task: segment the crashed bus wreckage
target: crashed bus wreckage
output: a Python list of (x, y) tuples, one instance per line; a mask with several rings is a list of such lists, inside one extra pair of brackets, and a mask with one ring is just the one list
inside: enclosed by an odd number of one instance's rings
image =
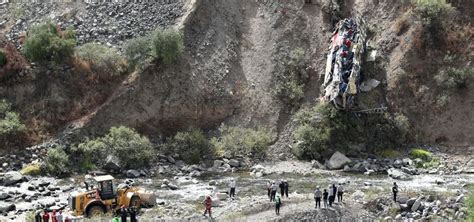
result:
[(365, 31), (361, 26), (361, 22), (356, 22), (356, 19), (352, 18), (347, 18), (338, 22), (331, 38), (331, 42), (327, 58), (324, 82), (322, 86), (323, 94), (322, 100), (325, 102), (332, 102), (336, 108), (346, 110), (353, 108), (355, 95), (361, 90), (360, 87), (362, 79), (360, 71), (364, 56), (366, 47), (365, 43), (366, 37)]

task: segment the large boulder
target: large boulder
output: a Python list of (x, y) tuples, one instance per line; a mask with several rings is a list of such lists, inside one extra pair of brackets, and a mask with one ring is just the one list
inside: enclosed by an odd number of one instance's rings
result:
[(394, 179), (404, 180), (408, 180), (411, 179), (410, 175), (409, 175), (398, 169), (392, 168), (391, 168), (387, 170), (388, 175)]
[(421, 203), (421, 199), (419, 197), (413, 204), (411, 208), (412, 213), (413, 212), (417, 211), (420, 207)]
[(23, 176), (20, 172), (14, 171), (10, 171), (6, 173), (5, 173), (3, 177), (3, 181), (4, 185), (9, 186), (9, 185), (13, 185), (17, 183), (22, 181), (23, 180)]
[(136, 178), (140, 176), (141, 175), (140, 172), (139, 172), (136, 170), (129, 170), (126, 172), (126, 176), (130, 178)]
[(10, 196), (8, 193), (4, 192), (0, 192), (0, 200), (4, 200), (9, 198)]
[(120, 161), (116, 156), (112, 155), (108, 155), (106, 158), (106, 161), (104, 167), (105, 170), (117, 171), (121, 169), (121, 166)]
[(233, 167), (238, 168), (236, 167), (240, 167), (240, 162), (239, 161), (235, 159), (230, 159), (228, 164)]
[(16, 208), (15, 204), (6, 203), (4, 202), (0, 202), (0, 214), (8, 213), (10, 211), (14, 211)]
[(214, 160), (214, 162), (213, 167), (216, 168), (221, 167), (224, 163), (224, 161), (220, 160)]
[(352, 161), (343, 154), (337, 151), (331, 157), (327, 163), (328, 168), (332, 170), (341, 169), (346, 165), (350, 163)]

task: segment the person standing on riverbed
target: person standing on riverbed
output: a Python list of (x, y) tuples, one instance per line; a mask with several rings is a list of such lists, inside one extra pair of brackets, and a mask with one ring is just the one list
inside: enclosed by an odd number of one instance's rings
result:
[(328, 193), (326, 189), (324, 189), (323, 196), (324, 209), (325, 208), (329, 207), (328, 206)]
[(314, 194), (315, 204), (315, 208), (320, 208), (320, 205), (322, 194), (320, 190), (319, 186), (318, 186), (315, 191)]
[(338, 202), (342, 202), (343, 198), (344, 188), (343, 188), (341, 183), (339, 183), (339, 186), (337, 188), (337, 194)]
[(334, 200), (334, 191), (332, 187), (333, 186), (329, 186), (329, 206), (332, 207), (332, 204)]
[(394, 186), (392, 188), (394, 202), (398, 201), (397, 200), (398, 186), (396, 183), (397, 182), (394, 182)]
[(234, 178), (232, 178), (230, 182), (230, 193), (229, 197), (233, 199), (235, 198), (236, 183)]
[(47, 210), (44, 210), (43, 217), (42, 215), (43, 222), (49, 222), (50, 216)]
[(275, 201), (275, 209), (276, 215), (279, 215), (280, 213), (281, 202), (281, 198), (280, 194), (276, 194)]
[[(288, 199), (289, 185), (289, 184), (287, 180), (284, 180), (283, 185), (284, 189), (284, 193)], [(282, 196), (283, 198), (283, 195)]]
[(275, 201), (275, 197), (277, 192), (277, 188), (278, 189), (275, 183), (276, 182), (272, 182), (271, 189), (271, 194), (270, 199), (271, 203), (273, 201)]
[(269, 179), (267, 182), (267, 194), (270, 199), (271, 202), (271, 182)]
[(282, 198), (284, 195), (284, 180), (282, 179), (279, 184), (280, 192)]
[(207, 196), (205, 200), (204, 199), (205, 211), (203, 215), (204, 216), (206, 216), (206, 213), (209, 213), (209, 217), (212, 218), (211, 211), (212, 204), (212, 200), (210, 196)]

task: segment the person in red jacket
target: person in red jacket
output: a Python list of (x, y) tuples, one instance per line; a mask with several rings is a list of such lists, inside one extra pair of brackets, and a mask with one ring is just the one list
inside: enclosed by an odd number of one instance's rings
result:
[(52, 222), (57, 222), (56, 215), (56, 211), (54, 208), (51, 216)]
[(205, 211), (203, 215), (204, 217), (208, 211), (209, 214), (209, 218), (210, 216), (212, 219), (211, 213), (212, 201), (210, 196), (206, 196), (208, 197), (204, 200), (205, 210)]
[(43, 221), (44, 222), (49, 222), (50, 217), (48, 211), (46, 210), (45, 209), (42, 217)]

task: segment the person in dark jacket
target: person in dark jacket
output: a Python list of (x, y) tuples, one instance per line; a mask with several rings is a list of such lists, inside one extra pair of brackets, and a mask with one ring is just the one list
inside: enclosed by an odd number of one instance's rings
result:
[(325, 208), (329, 207), (328, 206), (328, 193), (326, 189), (324, 189), (323, 196), (324, 209)]
[(130, 221), (133, 222), (137, 222), (137, 216), (136, 218), (137, 214), (137, 209), (135, 207), (131, 207), (129, 210), (130, 216)]
[(396, 183), (397, 182), (394, 182), (394, 186), (392, 187), (393, 197), (394, 201), (396, 202), (397, 200), (398, 186)]
[[(284, 186), (284, 192), (287, 198), (288, 198), (289, 186), (289, 184), (287, 180), (284, 180), (283, 184)], [(283, 198), (283, 195), (282, 196)]]
[(128, 214), (127, 210), (124, 205), (122, 205), (120, 210), (121, 222), (126, 222), (127, 220), (127, 214)]
[(40, 214), (41, 214), (41, 211), (36, 211), (35, 216), (35, 222), (42, 222), (42, 218)]
[(284, 182), (282, 179), (279, 184), (280, 192), (282, 198), (284, 195), (285, 188), (284, 187)]

